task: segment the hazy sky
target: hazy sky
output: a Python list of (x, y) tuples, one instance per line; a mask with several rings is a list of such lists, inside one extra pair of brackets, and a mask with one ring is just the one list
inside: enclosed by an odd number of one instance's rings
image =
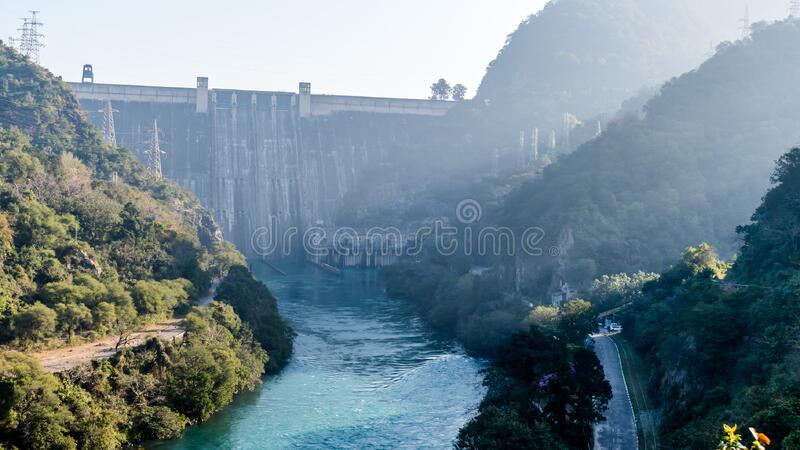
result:
[(78, 81), (83, 63), (94, 65), (96, 82), (181, 86), (194, 87), (196, 76), (209, 76), (211, 87), (296, 91), (298, 81), (311, 81), (314, 93), (410, 97), (429, 96), (428, 86), (439, 77), (465, 84), (473, 95), (490, 61), (522, 20), (542, 8), (546, 0), (215, 0), (144, 0), (128, 1), (0, 0), (0, 38), (13, 37), (28, 9), (39, 9), (46, 45), (41, 54), (41, 63), (68, 81)]

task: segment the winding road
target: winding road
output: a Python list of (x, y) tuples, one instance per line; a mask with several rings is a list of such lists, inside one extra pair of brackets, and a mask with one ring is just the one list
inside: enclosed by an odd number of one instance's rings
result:
[(612, 398), (609, 402), (605, 421), (596, 425), (594, 431), (594, 450), (638, 450), (636, 425), (634, 413), (627, 387), (617, 346), (612, 339), (605, 335), (593, 335), (595, 343), (594, 349), (604, 369), (605, 376), (611, 385), (612, 391)]

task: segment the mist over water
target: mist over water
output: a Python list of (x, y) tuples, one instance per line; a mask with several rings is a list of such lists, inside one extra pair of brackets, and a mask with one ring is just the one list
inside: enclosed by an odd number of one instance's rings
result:
[(483, 395), (481, 362), (465, 354), (456, 344), (426, 328), (407, 303), (388, 300), (375, 271), (346, 271), (338, 278), (309, 267), (294, 267), (288, 277), (274, 276), (268, 267), (256, 265), (253, 269), (256, 276), (267, 284), (279, 300), (281, 311), (297, 332), (294, 358), (279, 375), (271, 377), (255, 392), (239, 396), (233, 404), (204, 424), (189, 428), (182, 439), (152, 445), (153, 449), (227, 448), (232, 449), (294, 448), (450, 448), (458, 430), (474, 413)]

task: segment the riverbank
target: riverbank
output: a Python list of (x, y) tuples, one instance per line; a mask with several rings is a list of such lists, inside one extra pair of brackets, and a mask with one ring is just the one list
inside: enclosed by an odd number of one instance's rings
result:
[(481, 371), (484, 363), (468, 356), (458, 344), (427, 327), (410, 305), (388, 299), (375, 270), (346, 270), (338, 277), (309, 266), (286, 267), (288, 276), (279, 276), (266, 267), (254, 262), (252, 269), (256, 277), (267, 284), (278, 299), (279, 311), (297, 333), (293, 357), (279, 374), (270, 377), (252, 393), (241, 395), (231, 405), (204, 424), (188, 429), (181, 439), (151, 444), (150, 449), (236, 448), (240, 449), (283, 448), (450, 448), (459, 429), (474, 413), (484, 393)]

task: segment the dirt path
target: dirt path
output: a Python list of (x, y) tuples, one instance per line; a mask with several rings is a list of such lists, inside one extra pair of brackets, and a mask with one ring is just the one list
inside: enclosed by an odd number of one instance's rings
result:
[[(39, 360), (47, 371), (55, 373), (65, 371), (90, 361), (109, 358), (117, 352), (115, 348), (119, 339), (119, 335), (113, 335), (90, 343), (48, 350), (32, 354)], [(147, 326), (132, 333), (129, 338), (127, 343), (119, 348), (136, 347), (142, 345), (150, 338), (156, 336), (165, 340), (172, 340), (182, 337), (185, 331), (180, 325), (181, 319), (171, 319), (160, 323)], [(214, 298), (219, 282), (215, 280), (208, 294), (199, 299), (195, 304), (200, 307), (207, 307)]]
[[(46, 371), (55, 373), (65, 371), (94, 360), (109, 358), (116, 353), (115, 347), (119, 339), (118, 335), (107, 337), (95, 342), (43, 351), (32, 355), (42, 363)], [(173, 319), (161, 323), (148, 326), (131, 334), (127, 344), (120, 347), (134, 347), (142, 345), (151, 337), (157, 336), (165, 340), (172, 340), (182, 337), (185, 331), (180, 325), (181, 319)]]

